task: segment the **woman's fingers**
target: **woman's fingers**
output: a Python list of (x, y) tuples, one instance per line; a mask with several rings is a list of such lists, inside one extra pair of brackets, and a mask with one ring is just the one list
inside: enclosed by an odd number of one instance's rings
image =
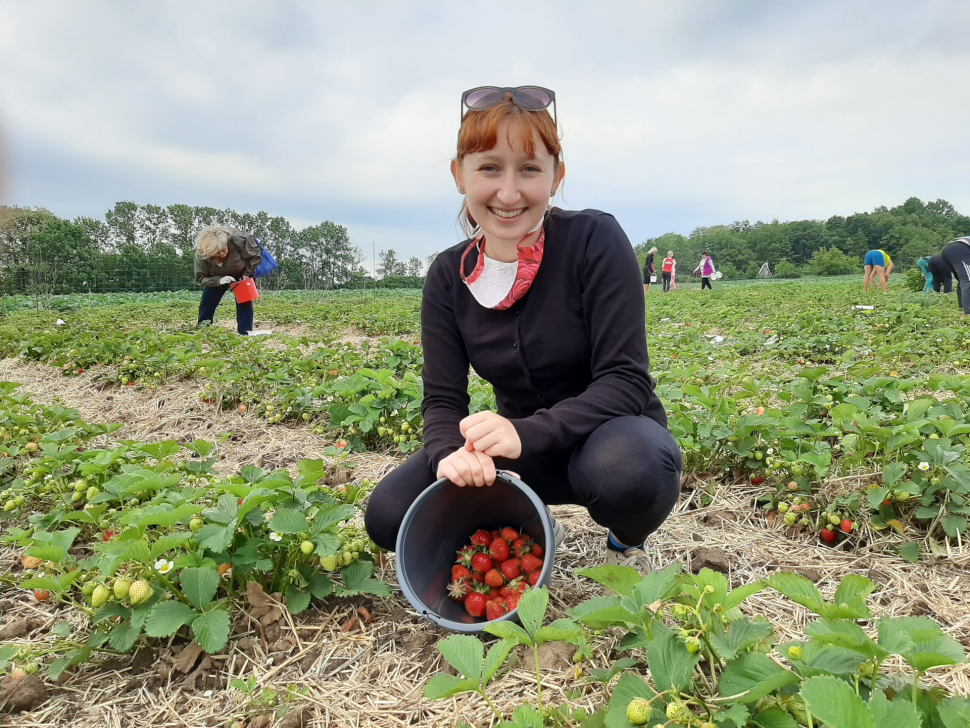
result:
[(498, 444), (503, 441), (502, 433), (499, 431), (492, 431), (477, 439), (468, 441), (472, 444), (474, 450), (480, 452), (485, 452), (490, 448)]
[(496, 469), (491, 457), (482, 454), (479, 458), (483, 471), (483, 477), (484, 485), (490, 486), (495, 482), (496, 474)]

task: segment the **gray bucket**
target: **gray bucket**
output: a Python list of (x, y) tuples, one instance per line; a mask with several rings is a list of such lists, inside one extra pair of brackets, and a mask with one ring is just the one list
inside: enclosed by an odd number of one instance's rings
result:
[[(446, 478), (440, 479), (424, 491), (407, 511), (398, 535), (396, 547), (396, 565), (399, 584), (405, 596), (416, 611), (437, 625), (456, 632), (479, 633), (488, 622), (471, 617), (462, 605), (451, 600), (446, 593), (457, 552), (470, 542), (471, 535), (480, 528), (490, 530), (511, 526), (527, 534), (543, 548), (543, 566), (537, 586), (549, 586), (555, 558), (555, 545), (551, 520), (542, 502), (531, 488), (508, 472), (499, 471), (493, 486), (473, 487), (458, 487)], [(518, 619), (516, 609), (495, 621)]]

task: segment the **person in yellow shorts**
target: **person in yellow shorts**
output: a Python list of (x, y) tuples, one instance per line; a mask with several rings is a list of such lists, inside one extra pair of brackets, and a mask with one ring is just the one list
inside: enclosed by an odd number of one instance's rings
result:
[(884, 294), (887, 290), (888, 277), (893, 267), (890, 257), (883, 249), (867, 251), (864, 261), (865, 274), (864, 281), (864, 291), (868, 290), (870, 282), (877, 278), (881, 286)]

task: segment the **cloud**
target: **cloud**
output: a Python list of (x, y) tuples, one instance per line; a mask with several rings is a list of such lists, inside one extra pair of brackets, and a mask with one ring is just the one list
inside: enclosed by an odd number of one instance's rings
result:
[(635, 242), (667, 232), (741, 219), (816, 218), (897, 204), (910, 195), (948, 199), (965, 213), (970, 185), (970, 142), (965, 132), (970, 96), (961, 92), (970, 70), (970, 49), (959, 34), (970, 23), (970, 5), (941, 2), (879, 4), (739, 2), (528, 2), (205, 2), (128, 3), (8, 0), (0, 9), (0, 62), (4, 69), (3, 127), (11, 154), (9, 196), (15, 204), (46, 205), (61, 215), (102, 215), (116, 200), (200, 204), (285, 215), (292, 220), (333, 220), (348, 227), (355, 242), (423, 257), (457, 241), (453, 220), (459, 203), (448, 169), (458, 123), (460, 91), (475, 85), (537, 83), (556, 89), (567, 163), (566, 206), (602, 208), (615, 214)]

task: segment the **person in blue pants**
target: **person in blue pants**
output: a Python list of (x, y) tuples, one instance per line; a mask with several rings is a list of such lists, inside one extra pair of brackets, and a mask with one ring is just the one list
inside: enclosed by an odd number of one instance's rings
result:
[[(245, 231), (209, 226), (200, 231), (197, 237), (194, 264), (196, 281), (203, 288), (197, 324), (207, 323), (212, 324), (215, 312), (225, 293), (230, 290), (230, 284), (252, 277), (262, 258), (261, 249), (252, 235)], [(247, 335), (254, 328), (253, 302), (241, 303), (236, 302), (237, 331), (241, 335)]]
[(963, 319), (970, 313), (970, 236), (965, 236), (948, 242), (942, 249), (941, 256), (958, 280), (957, 295), (958, 304), (963, 312)]
[(929, 258), (928, 265), (929, 272), (932, 274), (932, 286), (934, 291), (938, 293), (942, 291), (945, 293), (951, 293), (953, 289), (952, 272), (940, 253)]
[(921, 271), (923, 275), (925, 283), (922, 293), (925, 293), (929, 291), (933, 288), (933, 277), (932, 273), (929, 269), (929, 264), (930, 256), (923, 256), (916, 261), (917, 266)]

